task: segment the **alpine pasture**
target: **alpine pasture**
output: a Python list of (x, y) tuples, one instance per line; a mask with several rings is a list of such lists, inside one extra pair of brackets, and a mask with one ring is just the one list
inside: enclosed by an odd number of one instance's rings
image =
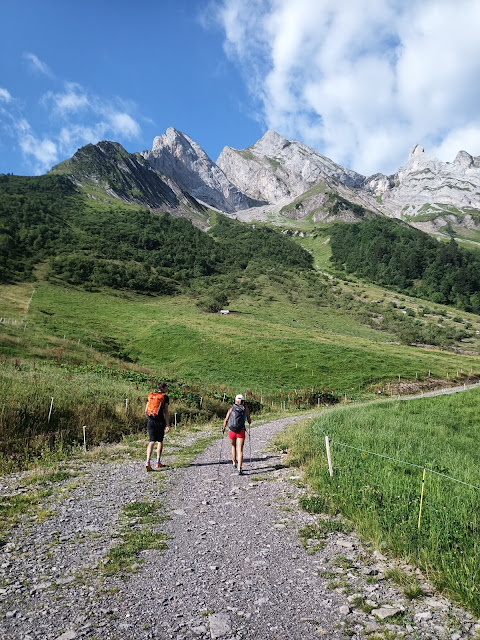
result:
[[(282, 256), (267, 258), (279, 236), (264, 228), (250, 260), (240, 256), (233, 267), (224, 256), (232, 236), (243, 235), (244, 248), (257, 241), (254, 230), (230, 221), (213, 227), (212, 236), (220, 248), (211, 263), (190, 263), (183, 257), (168, 275), (168, 296), (153, 290), (135, 290), (136, 277), (143, 287), (155, 287), (165, 281), (160, 269), (152, 280), (147, 267), (122, 266), (120, 251), (112, 247), (108, 261), (96, 257), (107, 245), (107, 238), (95, 238), (96, 246), (88, 254), (89, 228), (79, 229), (80, 219), (72, 204), (69, 244), (76, 257), (71, 261), (56, 256), (56, 238), (24, 264), (22, 254), (8, 273), (9, 282), (1, 285), (0, 439), (4, 455), (1, 472), (54, 462), (82, 451), (84, 425), (89, 445), (116, 441), (143, 430), (145, 397), (155, 380), (168, 379), (172, 391), (171, 415), (177, 414), (179, 429), (223, 417), (235, 393), (244, 393), (258, 415), (318, 409), (319, 418), (283, 441), (295, 461), (303, 464), (317, 501), (329, 511), (339, 511), (354, 522), (360, 532), (382, 549), (425, 566), (438, 585), (479, 612), (477, 531), (479, 491), (467, 485), (480, 486), (475, 448), (479, 433), (474, 418), (479, 394), (471, 392), (446, 398), (407, 402), (383, 401), (386, 397), (437, 386), (460, 385), (477, 380), (480, 369), (477, 315), (414, 298), (331, 270), (329, 259), (328, 226), (312, 237), (293, 236), (297, 246), (304, 242), (312, 262), (296, 250), (287, 255), (302, 267), (281, 266)], [(337, 442), (430, 468), (467, 483), (461, 485), (427, 472), (423, 520), (418, 530), (420, 474), (418, 468), (377, 462), (383, 459), (340, 447)], [(334, 475), (331, 479), (325, 466), (324, 433), (333, 439)], [(132, 275), (128, 289), (100, 282), (105, 275), (114, 280), (124, 268)], [(124, 215), (126, 235), (134, 237), (135, 218)], [(230, 312), (225, 316), (205, 310), (226, 303)], [(149, 254), (139, 246), (133, 258), (143, 265)], [(327, 395), (346, 407), (323, 408)], [(166, 219), (161, 224), (180, 233), (180, 226)], [(172, 286), (173, 278), (182, 273), (185, 281)], [(285, 248), (292, 229), (284, 229)], [(358, 406), (364, 400), (377, 401), (371, 406)], [(146, 212), (137, 221), (149, 220)]]

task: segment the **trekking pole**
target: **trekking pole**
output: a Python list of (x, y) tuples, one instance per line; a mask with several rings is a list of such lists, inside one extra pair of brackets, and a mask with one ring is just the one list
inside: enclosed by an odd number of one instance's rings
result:
[(222, 448), (223, 444), (224, 432), (225, 431), (222, 427), (222, 435), (220, 448), (220, 452), (219, 459), (217, 467), (217, 476), (221, 475), (220, 474), (220, 464), (222, 456)]
[(251, 444), (251, 437), (250, 433), (251, 429), (251, 425), (249, 425), (248, 433), (249, 439), (249, 444), (250, 460), (250, 464), (252, 463), (252, 459)]

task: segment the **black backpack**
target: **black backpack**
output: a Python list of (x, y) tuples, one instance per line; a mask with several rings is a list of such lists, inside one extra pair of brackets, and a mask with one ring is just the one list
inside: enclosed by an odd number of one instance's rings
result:
[(231, 412), (228, 423), (229, 429), (235, 433), (239, 433), (245, 429), (245, 406), (241, 405), (234, 404), (232, 407)]

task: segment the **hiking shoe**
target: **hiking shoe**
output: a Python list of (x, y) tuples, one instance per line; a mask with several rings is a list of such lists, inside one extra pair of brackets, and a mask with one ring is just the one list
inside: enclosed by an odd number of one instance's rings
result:
[(148, 460), (145, 464), (145, 468), (147, 472), (153, 471), (152, 470), (152, 469), (151, 465), (149, 461)]
[(158, 469), (163, 467), (166, 466), (162, 463), (158, 461), (156, 464), (156, 468)]
[(238, 475), (243, 475), (243, 470), (241, 469), (238, 470)]
[(235, 469), (236, 471), (237, 465), (236, 467), (236, 462), (234, 462), (232, 463), (233, 469)]

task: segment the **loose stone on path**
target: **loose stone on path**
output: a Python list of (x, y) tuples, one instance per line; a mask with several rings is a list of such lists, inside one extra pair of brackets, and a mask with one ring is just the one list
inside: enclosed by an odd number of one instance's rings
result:
[(212, 639), (220, 638), (231, 633), (231, 627), (230, 618), (228, 614), (218, 613), (213, 613), (215, 614), (210, 614), (208, 618), (210, 627), (210, 634)]

